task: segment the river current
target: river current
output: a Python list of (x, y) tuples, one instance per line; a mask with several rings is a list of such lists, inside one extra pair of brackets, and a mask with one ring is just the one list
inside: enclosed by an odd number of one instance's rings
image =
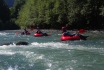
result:
[(86, 32), (82, 35), (85, 35), (90, 36), (86, 39), (88, 40), (84, 40), (66, 41), (60, 41), (61, 33), (62, 32), (46, 32), (52, 35), (51, 36), (43, 37), (35, 37), (33, 36), (34, 32), (31, 33), (31, 35), (15, 35), (16, 30), (8, 30), (6, 31), (0, 31), (0, 43), (11, 42), (21, 41), (25, 41), (29, 43), (29, 45), (18, 45), (18, 46), (14, 44), (12, 45), (1, 45), (0, 48), (0, 70), (104, 70), (104, 33), (96, 33)]

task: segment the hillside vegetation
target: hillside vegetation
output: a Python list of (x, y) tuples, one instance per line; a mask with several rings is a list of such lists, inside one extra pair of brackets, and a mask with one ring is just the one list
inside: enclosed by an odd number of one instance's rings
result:
[(104, 0), (15, 0), (14, 6), (8, 10), (10, 10), (10, 13), (7, 14), (10, 14), (10, 20), (8, 24), (12, 24), (12, 26), (16, 27), (12, 29), (21, 28), (30, 28), (30, 25), (34, 24), (36, 26), (40, 26), (41, 28), (50, 29), (59, 29), (63, 26), (67, 26), (68, 29), (78, 29), (82, 28), (87, 29), (104, 29)]

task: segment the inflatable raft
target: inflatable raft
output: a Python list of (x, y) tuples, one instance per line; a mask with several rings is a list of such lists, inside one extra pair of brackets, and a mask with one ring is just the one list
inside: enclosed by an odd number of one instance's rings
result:
[(30, 35), (30, 32), (27, 32), (26, 35)]
[(34, 36), (36, 37), (47, 36), (51, 36), (45, 33), (43, 34), (39, 33), (35, 33)]
[(87, 40), (85, 39), (89, 36), (81, 36), (83, 35), (79, 36), (66, 36), (62, 35), (60, 39), (61, 41), (72, 40)]

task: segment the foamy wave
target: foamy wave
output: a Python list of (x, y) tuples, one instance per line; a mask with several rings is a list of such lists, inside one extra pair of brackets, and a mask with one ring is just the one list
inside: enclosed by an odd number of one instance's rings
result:
[(16, 53), (13, 52), (4, 50), (0, 50), (0, 55), (3, 55), (1, 54), (6, 55), (12, 55)]
[(7, 35), (9, 33), (2, 32), (4, 33), (0, 33), (1, 36)]
[(17, 45), (13, 43), (13, 44), (8, 45), (4, 45), (0, 46), (0, 49), (5, 49), (9, 48), (14, 47)]
[(7, 70), (18, 70), (18, 66), (16, 65), (14, 68), (10, 66), (10, 68), (9, 66)]
[(93, 47), (93, 44), (92, 47), (90, 47), (82, 45), (73, 45), (69, 43), (56, 42), (52, 42), (42, 43), (34, 42), (30, 44), (33, 45), (35, 47), (50, 47), (55, 49), (59, 48), (68, 49), (72, 50), (71, 49), (84, 50), (104, 50), (104, 48)]
[(60, 48), (65, 46), (68, 47), (70, 45), (59, 42), (52, 42), (42, 43), (34, 42), (30, 44), (32, 44), (32, 45), (40, 47), (51, 47)]

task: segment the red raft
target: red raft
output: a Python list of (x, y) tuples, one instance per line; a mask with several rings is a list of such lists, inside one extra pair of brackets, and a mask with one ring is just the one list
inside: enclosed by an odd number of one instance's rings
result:
[(43, 34), (35, 33), (34, 36), (37, 37), (43, 36)]
[(30, 35), (30, 32), (24, 33), (26, 32), (22, 32), (21, 35)]
[(66, 36), (62, 35), (60, 39), (61, 41), (72, 40), (79, 40), (82, 39), (78, 36)]
[(30, 35), (30, 32), (27, 32), (26, 35)]
[(35, 33), (34, 36), (36, 37), (47, 36), (51, 36), (47, 34)]

